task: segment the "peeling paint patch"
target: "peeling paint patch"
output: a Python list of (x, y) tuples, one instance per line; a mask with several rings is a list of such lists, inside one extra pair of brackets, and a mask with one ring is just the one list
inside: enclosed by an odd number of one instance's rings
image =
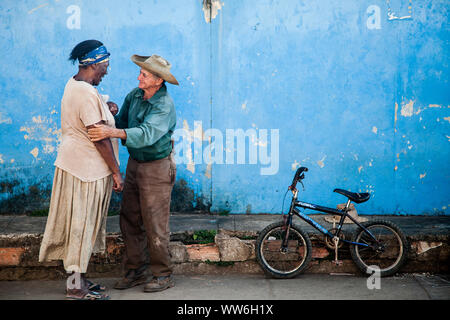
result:
[(208, 23), (212, 23), (210, 22), (215, 19), (218, 13), (222, 8), (224, 4), (219, 1), (221, 0), (203, 0), (203, 5), (202, 9), (204, 14), (205, 21)]
[(35, 11), (41, 8), (49, 5), (49, 3), (45, 3), (40, 5), (39, 6), (32, 9), (28, 11), (28, 14), (31, 14)]
[(407, 117), (411, 117), (413, 114), (413, 110), (414, 102), (416, 101), (410, 100), (408, 103), (402, 102), (401, 113), (402, 116)]
[[(418, 108), (416, 112), (413, 114), (417, 115), (426, 110), (429, 108), (442, 108), (444, 107), (438, 104), (429, 104), (428, 106), (422, 107), (424, 108), (418, 107)], [(422, 118), (419, 119), (422, 120)]]
[(212, 163), (208, 163), (206, 168), (205, 175), (208, 179), (211, 179), (212, 175), (211, 177)]
[(34, 115), (32, 118), (32, 122), (40, 124), (44, 123), (44, 119), (42, 119), (40, 115), (38, 117), (34, 117)]
[[(193, 159), (192, 149), (190, 148), (189, 147), (186, 151), (186, 156), (188, 160), (188, 162), (186, 165), (187, 170), (191, 172), (191, 173), (195, 173), (195, 165)], [(189, 130), (189, 126), (187, 120), (184, 120), (183, 123), (183, 129), (187, 131), (187, 132), (191, 132)], [(192, 138), (191, 139), (192, 135), (190, 134), (188, 136), (189, 138), (189, 142), (191, 142)]]
[[(413, 114), (418, 115), (419, 114), (426, 109), (426, 107), (423, 109), (419, 107), (415, 113)], [(419, 120), (420, 120), (421, 122), (422, 118), (421, 116)]]
[(317, 163), (319, 166), (319, 167), (323, 168), (325, 166), (324, 161), (326, 158), (326, 156), (324, 156), (321, 160), (317, 161)]
[(450, 117), (444, 117), (444, 120), (450, 123)]
[(2, 112), (0, 112), (0, 124), (12, 124), (12, 119), (9, 117), (8, 116), (4, 116)]
[(25, 132), (24, 137), (25, 140), (31, 140), (38, 141), (42, 143), (42, 152), (46, 154), (52, 153), (56, 151), (56, 147), (59, 142), (60, 144), (61, 136), (61, 129), (58, 129), (57, 124), (50, 118), (45, 117), (37, 116), (33, 116), (32, 119), (31, 124), (28, 123), (20, 128), (20, 132)]
[(360, 166), (358, 169), (358, 171), (360, 174), (363, 168), (363, 166)]
[(4, 155), (0, 154), (0, 164), (3, 164), (4, 163), (3, 156)]
[(295, 171), (299, 166), (300, 168), (300, 163), (295, 160), (293, 164), (292, 162), (291, 169), (293, 171)]
[(372, 128), (372, 132), (376, 134), (377, 134), (378, 129), (376, 128), (378, 127), (374, 126)]
[[(407, 142), (407, 147), (410, 151), (413, 147), (413, 146), (409, 140)], [(405, 153), (406, 155), (406, 152)]]
[(397, 120), (398, 107), (398, 103), (396, 101), (395, 106), (395, 110), (394, 121), (396, 124)]
[(189, 127), (187, 120), (185, 120), (187, 119), (183, 120), (183, 129), (187, 131), (189, 133), (188, 137), (189, 139), (190, 144), (191, 143), (195, 140), (193, 139), (197, 139), (205, 141), (207, 140), (204, 135), (204, 133), (201, 122), (199, 121), (194, 121), (194, 130), (190, 130)]
[(35, 157), (33, 158), (37, 158), (37, 157), (39, 153), (39, 150), (36, 146), (34, 149), (30, 151), (30, 155), (31, 154)]
[(426, 175), (426, 173), (422, 174), (420, 174), (420, 179), (423, 179)]

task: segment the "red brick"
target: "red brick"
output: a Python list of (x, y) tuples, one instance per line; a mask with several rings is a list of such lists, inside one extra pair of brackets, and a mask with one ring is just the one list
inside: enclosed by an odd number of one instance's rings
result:
[(106, 253), (109, 255), (116, 255), (120, 254), (121, 251), (124, 246), (123, 244), (118, 244), (114, 242), (109, 242), (111, 243), (107, 243), (106, 249)]
[(21, 258), (21, 257), (25, 250), (24, 248), (0, 248), (0, 266), (15, 266), (19, 265)]
[(329, 251), (326, 248), (322, 247), (313, 247), (312, 250), (312, 258), (317, 258), (322, 259), (328, 256), (329, 255)]

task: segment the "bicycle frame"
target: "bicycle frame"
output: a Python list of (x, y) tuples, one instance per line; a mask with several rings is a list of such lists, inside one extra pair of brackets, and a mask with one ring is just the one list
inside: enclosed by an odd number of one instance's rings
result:
[[(286, 241), (288, 238), (290, 226), (292, 225), (292, 218), (294, 214), (304, 221), (312, 226), (323, 234), (332, 238), (339, 237), (345, 218), (347, 217), (353, 221), (357, 225), (365, 231), (372, 239), (376, 241), (375, 237), (363, 226), (351, 216), (347, 212), (351, 201), (349, 199), (344, 210), (335, 209), (301, 201), (297, 201), (297, 197), (298, 191), (294, 190), (288, 217), (287, 226), (287, 233), (285, 239)], [(317, 211), (341, 216), (336, 232), (333, 234), (328, 230), (313, 219), (304, 213), (300, 212), (297, 208), (311, 209)], [(362, 246), (369, 247), (369, 245), (364, 243), (354, 242), (349, 240), (343, 239), (339, 239), (342, 241), (350, 244)], [(285, 243), (283, 243), (284, 248)]]

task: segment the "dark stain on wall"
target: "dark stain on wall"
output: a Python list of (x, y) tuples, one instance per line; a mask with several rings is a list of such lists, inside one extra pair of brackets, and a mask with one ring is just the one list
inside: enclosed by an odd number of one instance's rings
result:
[[(33, 184), (28, 187), (20, 186), (19, 180), (4, 180), (0, 182), (0, 196), (3, 195), (0, 199), (0, 214), (22, 214), (44, 216), (48, 215), (48, 211), (51, 195), (51, 184), (47, 183)], [(183, 179), (178, 179), (173, 188), (171, 202), (171, 212), (190, 213), (196, 212), (199, 213), (209, 213), (211, 205), (207, 199), (201, 195), (196, 195), (193, 189), (188, 187), (187, 182)], [(109, 211), (109, 215), (116, 215), (120, 213), (122, 197), (122, 193), (113, 192), (111, 198)]]
[(44, 184), (34, 184), (27, 187), (16, 187), (20, 184), (14, 180), (12, 182), (4, 181), (0, 182), (0, 190), (4, 193), (8, 193), (8, 196), (0, 200), (0, 214), (30, 214), (36, 211), (40, 211), (48, 209), (51, 195), (51, 186)]
[(210, 202), (202, 195), (196, 195), (193, 189), (189, 188), (186, 181), (184, 179), (180, 179), (175, 182), (172, 193), (171, 204), (171, 212), (194, 212), (209, 213), (211, 206)]

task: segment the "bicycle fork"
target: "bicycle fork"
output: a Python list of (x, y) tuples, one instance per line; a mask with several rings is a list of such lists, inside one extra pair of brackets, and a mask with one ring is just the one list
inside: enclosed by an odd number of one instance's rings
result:
[(281, 247), (281, 252), (286, 253), (288, 250), (288, 241), (290, 229), (292, 224), (293, 210), (294, 209), (296, 200), (297, 200), (298, 190), (294, 189), (293, 191), (292, 189), (293, 195), (293, 197), (291, 203), (290, 209), (288, 213), (288, 214), (283, 217), (284, 225), (283, 229), (284, 233), (282, 242)]
[(286, 253), (288, 250), (288, 242), (289, 234), (292, 223), (292, 216), (291, 214), (287, 214), (289, 215), (283, 217), (284, 222), (283, 233), (284, 233), (282, 238), (283, 238), (281, 246), (281, 251), (282, 253)]

